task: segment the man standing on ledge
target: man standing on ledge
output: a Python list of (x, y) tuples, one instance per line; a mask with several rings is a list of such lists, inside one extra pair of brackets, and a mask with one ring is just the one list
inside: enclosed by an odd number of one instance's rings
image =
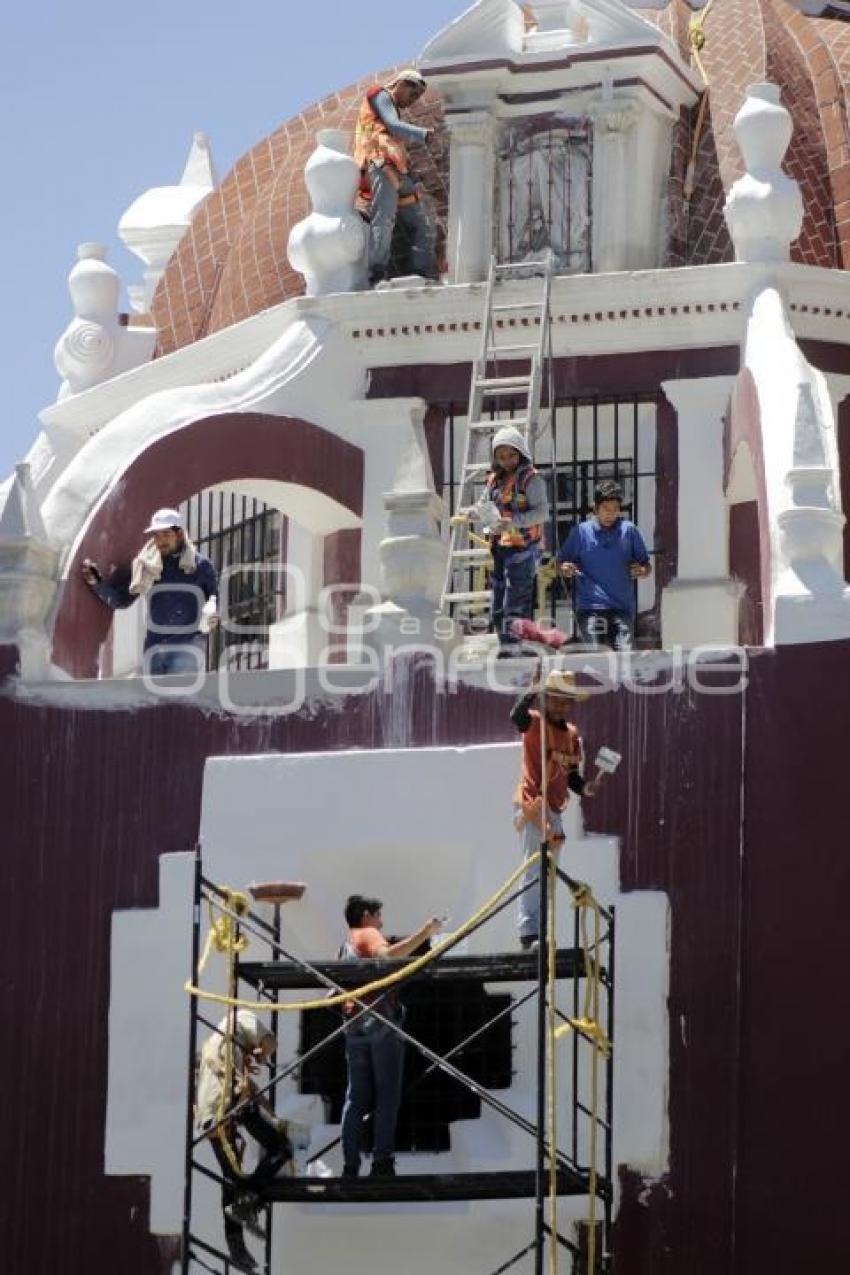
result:
[[(346, 1015), (353, 1018), (345, 1032), (348, 1082), (342, 1116), (343, 1177), (358, 1177), (360, 1167), (363, 1121), (369, 1110), (373, 1109), (373, 1153), (371, 1177), (395, 1176), (395, 1134), (400, 1101), (404, 1052), (404, 1042), (387, 1022), (369, 1013), (354, 1017), (358, 1009), (353, 1001), (345, 1006)], [(349, 959), (369, 959), (408, 956), (441, 928), (442, 918), (432, 917), (410, 936), (391, 943), (382, 933), (382, 900), (353, 894), (347, 900), (344, 913), (349, 930), (343, 953)], [(368, 1000), (387, 1019), (400, 1024), (405, 1014), (393, 989)]]
[(129, 583), (121, 585), (106, 584), (96, 563), (86, 559), (82, 565), (83, 579), (101, 601), (112, 609), (125, 609), (139, 598), (150, 595), (144, 648), (146, 669), (152, 675), (199, 672), (204, 667), (206, 639), (201, 631), (202, 624), (209, 628), (218, 622), (215, 609), (218, 586), (215, 569), (210, 561), (194, 549), (177, 509), (159, 509), (143, 532), (149, 538), (133, 561)]
[(556, 555), (563, 577), (576, 580), (576, 624), (578, 641), (593, 647), (607, 646), (617, 650), (632, 650), (636, 609), (634, 581), (652, 573), (644, 539), (635, 524), (622, 516), (622, 489), (614, 480), (603, 480), (594, 489), (594, 516), (574, 526)]
[(369, 211), (369, 283), (374, 286), (388, 278), (393, 232), (398, 216), (409, 235), (411, 268), (414, 273), (436, 282), (438, 278), (434, 246), (434, 231), (421, 200), (421, 190), (411, 176), (406, 143), (427, 141), (432, 130), (402, 121), (398, 112), (413, 105), (426, 92), (427, 82), (414, 68), (407, 68), (396, 75), (384, 86), (374, 85), (365, 94), (356, 126), (354, 156), (361, 169), (361, 197)]

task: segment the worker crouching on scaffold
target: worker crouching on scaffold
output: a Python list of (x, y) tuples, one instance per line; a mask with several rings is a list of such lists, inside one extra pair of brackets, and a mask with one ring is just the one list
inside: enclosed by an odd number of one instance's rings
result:
[[(259, 1093), (253, 1078), (275, 1053), (276, 1039), (251, 1010), (227, 1014), (204, 1044), (200, 1053), (196, 1100), (196, 1122), (199, 1132), (206, 1132), (221, 1171), (225, 1239), (231, 1259), (241, 1270), (254, 1270), (257, 1263), (245, 1245), (244, 1228), (261, 1236), (258, 1214), (262, 1190), (284, 1169), (290, 1173), (293, 1151), (287, 1123), (276, 1116), (267, 1099)], [(261, 1147), (260, 1159), (252, 1173), (242, 1175), (244, 1142), (238, 1131), (245, 1130)], [(230, 1079), (228, 1075), (228, 1052), (230, 1052)]]
[[(544, 839), (556, 854), (565, 839), (561, 817), (572, 793), (584, 797), (595, 796), (595, 781), (586, 781), (581, 773), (584, 760), (583, 744), (577, 728), (566, 716), (570, 704), (587, 699), (587, 694), (579, 691), (573, 672), (550, 670), (541, 685), (537, 685), (518, 699), (511, 710), (511, 719), (523, 736), (522, 771), (514, 799), (514, 826), (520, 834), (523, 857), (527, 860), (538, 851)], [(525, 949), (534, 948), (539, 937), (539, 863), (539, 859), (528, 867), (522, 881), (526, 888), (518, 900), (517, 923), (521, 946)], [(543, 765), (544, 753), (546, 761), (545, 776)]]
[(543, 529), (549, 514), (549, 507), (545, 482), (533, 465), (530, 449), (523, 435), (514, 427), (508, 426), (496, 431), (493, 440), (493, 464), (487, 478), (484, 492), (477, 505), (462, 511), (470, 520), (483, 522), (493, 557), (491, 624), (499, 639), (499, 658), (507, 658), (524, 653), (512, 627), (513, 620), (533, 618), (536, 593), (536, 575), (544, 544)]

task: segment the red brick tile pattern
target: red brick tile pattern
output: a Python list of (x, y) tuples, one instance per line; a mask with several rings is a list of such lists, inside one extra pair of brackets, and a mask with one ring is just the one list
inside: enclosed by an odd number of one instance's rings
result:
[[(850, 129), (847, 116), (847, 89), (850, 82), (850, 24), (841, 20), (806, 16), (787, 0), (716, 0), (705, 21), (706, 44), (702, 54), (710, 85), (710, 103), (696, 156), (694, 192), (689, 205), (684, 202), (683, 188), (697, 111), (684, 111), (673, 130), (668, 187), (668, 265), (728, 262), (734, 254), (722, 211), (726, 193), (744, 169), (731, 125), (751, 83), (769, 79), (782, 85), (783, 100), (795, 119), (785, 170), (801, 184), (805, 211), (802, 232), (791, 253), (794, 260), (827, 266), (850, 265)], [(389, 75), (380, 71), (324, 99), (271, 134), (241, 158), (219, 188), (198, 209), (158, 288), (151, 310), (160, 333), (159, 352), (164, 354), (303, 292), (303, 280), (287, 265), (286, 246), (290, 229), (309, 209), (302, 173), (320, 127), (338, 128), (352, 134), (361, 97), (367, 86)], [(416, 148), (413, 158), (438, 222), (438, 247), (444, 246), (448, 198), (448, 138), (440, 128), (428, 146)], [(686, 0), (671, 0), (665, 9), (641, 11), (688, 57), (688, 24), (693, 12)], [(440, 99), (430, 91), (415, 109), (414, 119), (434, 126), (443, 120)]]
[[(299, 294), (304, 290), (303, 278), (291, 269), (285, 255), (290, 228), (310, 210), (302, 173), (320, 128), (339, 128), (352, 136), (363, 92), (372, 84), (388, 78), (389, 70), (372, 74), (315, 105), (274, 132), (245, 155), (198, 210), (167, 269), (154, 298), (152, 312), (159, 331), (158, 353), (165, 354)], [(444, 242), (447, 215), (448, 145), (444, 130), (439, 128), (427, 146), (414, 148), (412, 158), (438, 223), (438, 250)], [(429, 90), (409, 117), (432, 128), (442, 122), (442, 105), (437, 95)]]

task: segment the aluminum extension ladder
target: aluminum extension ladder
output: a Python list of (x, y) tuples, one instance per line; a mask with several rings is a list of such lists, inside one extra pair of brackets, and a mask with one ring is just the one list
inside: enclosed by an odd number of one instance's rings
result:
[[(545, 360), (549, 351), (550, 305), (553, 255), (550, 249), (540, 262), (500, 264), (491, 256), (486, 292), (480, 353), (473, 366), (467, 417), (467, 431), (457, 504), (459, 511), (474, 504), (480, 498), (491, 463), (492, 438), (498, 429), (511, 424), (532, 444), (538, 429)], [(452, 519), (446, 573), (440, 608), (451, 617), (468, 624), (481, 612), (489, 612), (493, 590), (476, 586), (491, 557), (490, 550), (460, 513)], [(540, 295), (526, 302), (499, 301), (500, 285), (526, 277), (540, 280)], [(525, 406), (518, 416), (503, 415), (498, 403), (507, 397), (516, 398), (525, 394)], [(534, 334), (536, 339), (526, 344), (498, 344), (497, 337), (507, 331)], [(500, 375), (500, 362), (528, 362), (528, 371)], [(524, 317), (521, 327), (508, 329), (496, 327), (501, 316)]]

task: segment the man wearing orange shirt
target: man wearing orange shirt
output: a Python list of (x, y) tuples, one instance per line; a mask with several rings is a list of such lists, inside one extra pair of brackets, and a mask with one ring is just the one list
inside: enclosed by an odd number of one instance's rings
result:
[[(590, 798), (595, 794), (595, 784), (585, 780), (581, 774), (584, 758), (582, 741), (577, 729), (566, 717), (570, 703), (588, 698), (578, 689), (573, 672), (550, 670), (542, 684), (519, 698), (511, 711), (511, 719), (523, 736), (522, 771), (514, 799), (514, 824), (521, 837), (523, 857), (529, 859), (546, 839), (550, 850), (557, 852), (565, 839), (561, 818), (571, 793)], [(517, 921), (521, 946), (528, 950), (536, 945), (539, 932), (539, 865), (537, 861), (526, 870), (521, 884), (528, 887), (519, 898)], [(543, 768), (544, 737), (546, 762), (545, 783)], [(544, 814), (544, 787), (546, 807)]]
[[(404, 1042), (387, 1022), (369, 1012), (354, 1018), (356, 1006), (352, 1003), (345, 1009), (353, 1018), (345, 1033), (348, 1083), (342, 1117), (343, 1177), (356, 1177), (360, 1170), (363, 1121), (369, 1110), (373, 1110), (373, 1154), (371, 1176), (395, 1176), (395, 1136), (401, 1090), (404, 1050)], [(441, 918), (433, 917), (407, 938), (390, 943), (383, 934), (382, 900), (353, 894), (348, 898), (344, 912), (349, 931), (343, 954), (350, 959), (377, 959), (408, 956), (441, 928)], [(403, 1018), (403, 1009), (395, 992), (391, 990), (367, 1000), (387, 1019), (400, 1024)]]

